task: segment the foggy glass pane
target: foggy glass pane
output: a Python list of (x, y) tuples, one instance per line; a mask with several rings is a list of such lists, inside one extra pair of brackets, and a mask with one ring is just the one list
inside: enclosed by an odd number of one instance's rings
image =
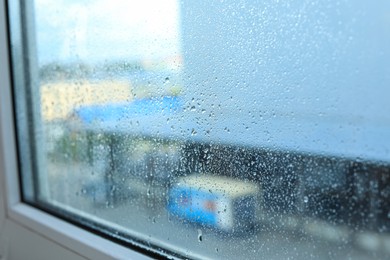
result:
[(111, 1), (35, 0), (36, 57), (38, 69), (40, 114), (42, 129), (36, 142), (43, 152), (43, 167), (35, 179), (35, 192), (42, 206), (111, 236), (167, 254), (185, 258), (238, 259), (388, 259), (390, 255), (390, 75), (390, 2), (342, 1), (176, 1)]

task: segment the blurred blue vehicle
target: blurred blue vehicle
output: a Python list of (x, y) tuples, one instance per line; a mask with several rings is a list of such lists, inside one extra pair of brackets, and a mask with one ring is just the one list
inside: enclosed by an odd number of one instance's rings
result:
[(222, 176), (200, 175), (194, 175), (186, 177), (180, 178), (176, 184), (171, 187), (169, 194), (168, 211), (180, 218), (192, 222), (201, 224), (229, 232), (242, 231), (250, 229), (255, 225), (261, 195), (259, 187), (256, 184)]

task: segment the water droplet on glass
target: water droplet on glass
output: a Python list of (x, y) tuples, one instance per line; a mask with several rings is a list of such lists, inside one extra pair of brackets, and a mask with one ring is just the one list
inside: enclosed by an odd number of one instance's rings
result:
[(201, 242), (203, 241), (202, 232), (199, 228), (198, 230), (198, 241)]
[(308, 203), (308, 199), (309, 200), (307, 196), (303, 196), (305, 197), (303, 199), (304, 203)]

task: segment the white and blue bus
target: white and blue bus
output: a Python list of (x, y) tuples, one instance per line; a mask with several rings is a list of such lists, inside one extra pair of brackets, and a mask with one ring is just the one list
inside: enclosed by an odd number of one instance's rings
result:
[(260, 189), (257, 184), (227, 177), (208, 175), (195, 174), (190, 176), (180, 178), (170, 189), (169, 194), (168, 211), (178, 217), (189, 221), (230, 232), (240, 231), (252, 228), (255, 223), (261, 196)]

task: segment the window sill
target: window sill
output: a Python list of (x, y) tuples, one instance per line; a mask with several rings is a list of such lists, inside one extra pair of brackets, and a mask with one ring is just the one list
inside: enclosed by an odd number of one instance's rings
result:
[(40, 235), (49, 241), (53, 242), (60, 245), (64, 248), (81, 256), (90, 259), (150, 259), (150, 258), (137, 252), (122, 246), (84, 230), (33, 207), (23, 203), (18, 203), (10, 208), (8, 214), (8, 219), (13, 222), (31, 231)]

